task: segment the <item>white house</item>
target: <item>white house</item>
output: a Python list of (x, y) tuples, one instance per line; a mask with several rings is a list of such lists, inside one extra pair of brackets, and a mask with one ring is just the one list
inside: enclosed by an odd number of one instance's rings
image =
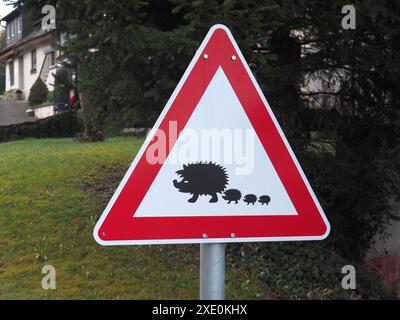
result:
[(0, 61), (6, 65), (5, 71), (6, 73), (6, 91), (20, 89), (23, 93), (23, 98), (27, 100), (31, 88), (34, 82), (40, 77), (47, 86), (50, 92), (53, 90), (54, 76), (57, 66), (55, 62), (59, 52), (54, 47), (58, 42), (50, 32), (41, 29), (41, 21), (35, 21), (32, 14), (21, 9), (21, 8), (17, 8), (0, 20), (6, 21), (6, 46), (0, 49)]

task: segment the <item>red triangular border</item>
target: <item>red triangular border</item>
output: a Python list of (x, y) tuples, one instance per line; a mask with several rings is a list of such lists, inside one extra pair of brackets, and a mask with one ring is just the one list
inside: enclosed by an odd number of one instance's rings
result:
[[(236, 242), (253, 241), (308, 240), (322, 240), (329, 234), (330, 226), (309, 184), (267, 102), (229, 30), (224, 25), (217, 25), (211, 28), (155, 125), (153, 130), (145, 142), (97, 224), (94, 231), (94, 237), (100, 244), (109, 245), (168, 243)], [(182, 131), (218, 68), (222, 68), (245, 111), (282, 182), (298, 214), (294, 216), (270, 216), (168, 217), (134, 217), (133, 215), (159, 172), (162, 164), (149, 164), (146, 160), (145, 153), (156, 130), (160, 129), (169, 134), (169, 121), (177, 121), (178, 132)], [(170, 151), (174, 145), (168, 145)], [(207, 234), (207, 238), (203, 238), (203, 234)], [(204, 59), (206, 53), (208, 58)]]

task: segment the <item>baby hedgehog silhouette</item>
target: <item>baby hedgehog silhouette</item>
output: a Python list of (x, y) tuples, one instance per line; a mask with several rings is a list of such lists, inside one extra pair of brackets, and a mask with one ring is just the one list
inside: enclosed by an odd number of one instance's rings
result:
[(228, 183), (228, 176), (226, 173), (226, 169), (220, 165), (210, 162), (199, 162), (186, 165), (183, 165), (183, 169), (176, 172), (182, 180), (179, 183), (177, 180), (173, 180), (173, 185), (177, 188), (179, 192), (185, 193), (189, 193), (193, 196), (188, 201), (192, 203), (196, 202), (200, 195), (210, 195), (211, 197), (209, 202), (213, 203), (218, 202), (218, 198), (217, 193), (222, 193), (225, 189)]
[(260, 195), (258, 202), (260, 202), (263, 206), (264, 204), (268, 205), (271, 200), (271, 198), (267, 195), (262, 195), (261, 197)]
[(236, 205), (241, 198), (241, 196), (242, 196), (240, 191), (236, 189), (229, 189), (228, 191), (227, 189), (222, 197), (224, 200), (228, 201), (228, 205), (229, 204), (233, 201), (234, 201)]
[(253, 194), (248, 194), (244, 197), (243, 201), (248, 205), (251, 203), (253, 205), (255, 204), (257, 200), (257, 196)]

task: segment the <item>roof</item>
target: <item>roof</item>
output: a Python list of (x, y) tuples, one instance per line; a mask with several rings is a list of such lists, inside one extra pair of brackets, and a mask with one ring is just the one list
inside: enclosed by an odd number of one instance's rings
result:
[(25, 45), (29, 43), (43, 38), (43, 39), (47, 37), (52, 38), (51, 31), (47, 31), (37, 30), (39, 31), (34, 31), (30, 33), (30, 34), (16, 42), (9, 45), (5, 47), (0, 50), (0, 60), (2, 60), (9, 57), (9, 53), (12, 54), (14, 53), (16, 49), (20, 48)]
[(11, 20), (21, 13), (20, 7), (19, 9), (18, 7), (16, 8), (12, 11), (0, 19), (0, 21), (5, 21), (7, 22)]

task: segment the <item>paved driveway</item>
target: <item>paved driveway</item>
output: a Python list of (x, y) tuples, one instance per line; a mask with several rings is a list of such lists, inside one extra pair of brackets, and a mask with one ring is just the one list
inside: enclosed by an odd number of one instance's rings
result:
[(31, 122), (35, 120), (34, 116), (30, 116), (26, 115), (25, 111), (28, 107), (26, 101), (18, 101), (0, 100), (0, 126), (4, 126), (12, 124), (27, 122)]

